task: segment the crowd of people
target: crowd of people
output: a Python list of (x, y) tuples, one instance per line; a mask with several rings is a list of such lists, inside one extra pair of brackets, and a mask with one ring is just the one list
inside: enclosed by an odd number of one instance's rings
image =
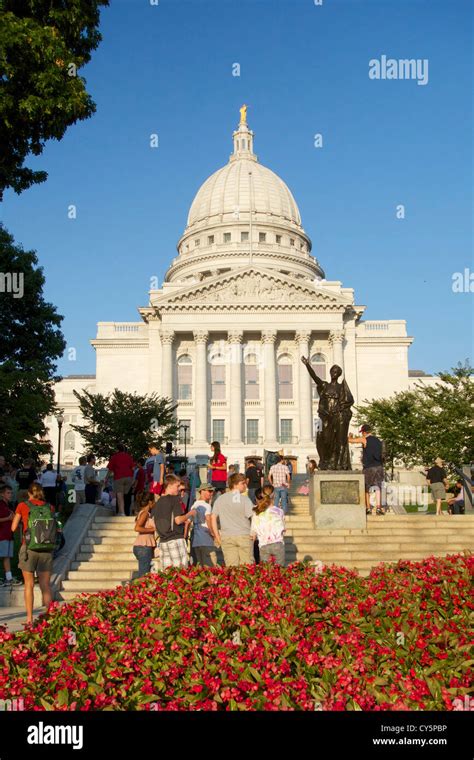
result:
[[(85, 504), (107, 504), (120, 516), (135, 514), (136, 537), (133, 548), (140, 577), (153, 569), (187, 566), (191, 563), (205, 566), (234, 565), (267, 561), (273, 557), (277, 563), (284, 565), (284, 531), (291, 471), (281, 457), (271, 467), (266, 481), (259, 461), (249, 460), (245, 473), (238, 473), (235, 465), (229, 465), (217, 440), (211, 444), (207, 481), (200, 483), (197, 467), (189, 477), (184, 466), (176, 472), (157, 445), (149, 446), (149, 456), (135, 461), (120, 443), (107, 462), (105, 477), (101, 477), (96, 467), (96, 457), (92, 454), (80, 459), (72, 474), (76, 507)], [(61, 511), (60, 494), (66, 479), (49, 464), (40, 471), (31, 459), (13, 469), (0, 457), (0, 553), (5, 575), (4, 585), (12, 587), (21, 583), (13, 576), (11, 565), (14, 552), (14, 532), (21, 530), (21, 543), (18, 556), (18, 566), (23, 576), (27, 624), (32, 624), (33, 613), (34, 579), (37, 574), (44, 605), (48, 606), (52, 599), (50, 583), (54, 554), (61, 525), (57, 518)]]
[(211, 444), (207, 481), (195, 486), (195, 498), (189, 498), (190, 490), (186, 479), (174, 473), (166, 472), (162, 453), (152, 447), (149, 452), (154, 459), (152, 463), (152, 477), (137, 503), (135, 526), (136, 538), (133, 549), (138, 562), (138, 576), (145, 575), (154, 565), (164, 569), (171, 566), (187, 567), (189, 563), (214, 567), (219, 563), (228, 566), (265, 561), (273, 557), (279, 564), (284, 565), (284, 547), (285, 513), (288, 507), (288, 492), (291, 476), (288, 468), (281, 458), (270, 468), (266, 483), (261, 465), (254, 460), (248, 460), (245, 473), (237, 473), (234, 466), (229, 466), (217, 440)]

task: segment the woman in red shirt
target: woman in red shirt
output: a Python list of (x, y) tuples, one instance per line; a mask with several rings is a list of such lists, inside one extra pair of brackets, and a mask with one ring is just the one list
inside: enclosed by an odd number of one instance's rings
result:
[(225, 492), (227, 483), (227, 459), (221, 452), (220, 444), (217, 440), (211, 443), (211, 449), (212, 453), (209, 465), (209, 469), (211, 470), (211, 483), (215, 490), (215, 498)]
[[(53, 564), (53, 552), (39, 552), (27, 549), (24, 535), (28, 527), (28, 521), (30, 509), (26, 501), (18, 504), (12, 523), (11, 528), (14, 532), (22, 521), (23, 537), (19, 555), (18, 567), (22, 570), (24, 581), (24, 593), (27, 618), (26, 625), (33, 624), (34, 574), (37, 573), (44, 604), (47, 610), (52, 600), (50, 580)], [(46, 503), (42, 487), (36, 483), (32, 483), (28, 489), (28, 500), (33, 505), (42, 505)], [(51, 512), (54, 513), (54, 507), (51, 505)]]

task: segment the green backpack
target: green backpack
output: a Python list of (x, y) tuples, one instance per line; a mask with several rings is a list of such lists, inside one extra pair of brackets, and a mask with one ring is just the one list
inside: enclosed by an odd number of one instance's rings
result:
[(28, 525), (25, 535), (26, 547), (32, 551), (43, 552), (51, 552), (55, 550), (58, 530), (58, 525), (50, 504), (34, 505), (28, 501), (27, 504), (29, 508)]

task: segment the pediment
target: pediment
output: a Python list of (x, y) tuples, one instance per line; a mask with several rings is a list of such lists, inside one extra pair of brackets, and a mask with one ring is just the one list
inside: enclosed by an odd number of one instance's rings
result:
[(270, 270), (254, 267), (247, 267), (214, 276), (206, 280), (160, 296), (154, 300), (152, 305), (158, 312), (192, 311), (228, 311), (309, 310), (317, 308), (321, 310), (342, 312), (353, 305), (347, 296), (325, 289), (323, 285), (315, 284)]

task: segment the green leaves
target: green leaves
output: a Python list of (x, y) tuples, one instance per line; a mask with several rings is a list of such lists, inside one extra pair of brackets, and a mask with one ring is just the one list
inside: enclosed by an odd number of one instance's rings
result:
[(55, 307), (44, 300), (43, 291), (45, 279), (35, 251), (24, 251), (22, 247), (15, 244), (13, 238), (4, 227), (0, 225), (0, 272), (10, 274), (12, 291), (0, 294), (0, 408), (2, 412), (2, 425), (0, 429), (0, 448), (7, 458), (14, 456), (28, 456), (49, 451), (48, 441), (29, 443), (37, 436), (46, 436), (44, 418), (54, 410), (53, 383), (57, 360), (64, 351), (65, 343), (60, 327), (63, 318), (56, 311)]
[(107, 395), (73, 391), (86, 424), (72, 426), (84, 439), (86, 449), (93, 452), (100, 458), (108, 458), (118, 442), (124, 443), (131, 455), (136, 459), (145, 455), (150, 444), (162, 445), (166, 440), (174, 440), (177, 435), (177, 425), (174, 413), (176, 405), (167, 399), (154, 394), (143, 395), (127, 393), (116, 389), (113, 393)]
[(0, 160), (0, 200), (5, 189), (11, 187), (17, 194), (48, 177), (45, 171), (31, 171), (23, 165), (29, 154), (38, 155), (42, 153), (46, 140), (61, 139), (69, 126), (77, 121), (89, 118), (95, 110), (95, 105), (86, 91), (84, 79), (79, 76), (71, 76), (69, 67), (72, 62), (78, 71), (90, 60), (92, 51), (96, 49), (101, 39), (98, 29), (101, 6), (108, 6), (108, 0), (55, 0), (18, 3), (18, 0), (3, 0), (0, 21), (0, 141), (2, 145), (2, 156)]
[(450, 372), (440, 372), (438, 382), (430, 386), (417, 382), (415, 390), (398, 393), (387, 399), (381, 399), (358, 405), (356, 421), (369, 423), (386, 444), (388, 465), (399, 459), (407, 466), (432, 464), (438, 456), (459, 466), (474, 459), (474, 427), (472, 423), (474, 404), (474, 384), (471, 379), (474, 369), (467, 363), (455, 366)]

